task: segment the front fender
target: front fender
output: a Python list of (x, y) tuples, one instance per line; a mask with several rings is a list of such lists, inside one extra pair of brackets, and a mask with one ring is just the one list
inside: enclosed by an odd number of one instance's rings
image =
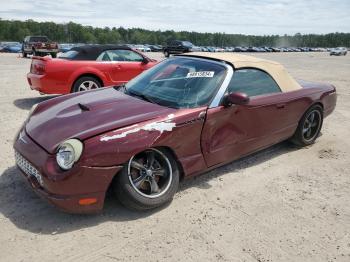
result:
[[(89, 166), (97, 166), (102, 167), (122, 165), (126, 163), (132, 156), (149, 148), (154, 147), (165, 147), (169, 148), (173, 151), (184, 168), (185, 174), (192, 173), (204, 167), (204, 161), (202, 157), (200, 142), (204, 118), (199, 116), (205, 112), (206, 108), (179, 110), (174, 115), (170, 115), (160, 119), (155, 119), (104, 133), (88, 139), (84, 141), (84, 151), (81, 160), (82, 164)], [(194, 165), (193, 160), (197, 161)]]
[(173, 135), (173, 130), (176, 124), (172, 122), (156, 121), (157, 120), (133, 125), (115, 130), (89, 139), (84, 141), (84, 152), (81, 160), (84, 165), (93, 166), (107, 166), (120, 165), (126, 162), (134, 155), (145, 150), (146, 149), (160, 144)]

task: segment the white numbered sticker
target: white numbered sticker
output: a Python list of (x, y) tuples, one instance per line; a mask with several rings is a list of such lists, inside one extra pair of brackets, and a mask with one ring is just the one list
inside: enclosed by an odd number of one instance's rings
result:
[(191, 72), (187, 74), (187, 78), (191, 78), (206, 77), (212, 78), (214, 75), (214, 71), (201, 71), (199, 72)]

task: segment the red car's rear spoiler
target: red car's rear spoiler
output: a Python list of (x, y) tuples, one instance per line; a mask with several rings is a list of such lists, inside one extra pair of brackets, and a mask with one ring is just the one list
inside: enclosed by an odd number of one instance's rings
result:
[(53, 59), (51, 57), (47, 56), (42, 57), (38, 56), (33, 56), (32, 59), (45, 61)]

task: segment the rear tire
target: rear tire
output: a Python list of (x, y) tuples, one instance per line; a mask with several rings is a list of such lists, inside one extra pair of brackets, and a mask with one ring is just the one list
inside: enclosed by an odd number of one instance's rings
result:
[(309, 108), (303, 116), (299, 122), (298, 126), (291, 140), (295, 145), (303, 147), (303, 146), (307, 146), (313, 144), (319, 135), (320, 132), (322, 127), (323, 121), (323, 110), (321, 106), (319, 105), (314, 105)]
[(165, 50), (164, 52), (164, 56), (168, 58), (170, 55), (169, 51)]
[(96, 78), (92, 77), (86, 76), (84, 77), (80, 77), (74, 84), (72, 90), (72, 92), (76, 92), (87, 91), (94, 89), (97, 89), (101, 87), (101, 84)]
[[(130, 209), (139, 210), (147, 210), (159, 207), (171, 201), (178, 188), (180, 175), (178, 167), (176, 162), (168, 152), (157, 149), (151, 148), (132, 157), (117, 176), (113, 183), (113, 187), (114, 191), (122, 205)], [(152, 160), (149, 160), (151, 155), (153, 155)], [(154, 164), (149, 164), (150, 161)]]
[(23, 58), (27, 58), (27, 52), (26, 54), (23, 50), (22, 52), (22, 56)]

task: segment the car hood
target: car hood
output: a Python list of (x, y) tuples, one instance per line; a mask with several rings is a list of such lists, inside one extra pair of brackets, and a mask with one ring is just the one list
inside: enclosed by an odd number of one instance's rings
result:
[(85, 92), (54, 98), (39, 104), (27, 121), (26, 126), (26, 131), (28, 135), (49, 153), (54, 153), (58, 145), (67, 139), (72, 138), (76, 138), (83, 140), (103, 133), (112, 130), (124, 127), (145, 121), (162, 117), (172, 113), (176, 110), (154, 104), (129, 96), (112, 88), (107, 88), (101, 90)]

